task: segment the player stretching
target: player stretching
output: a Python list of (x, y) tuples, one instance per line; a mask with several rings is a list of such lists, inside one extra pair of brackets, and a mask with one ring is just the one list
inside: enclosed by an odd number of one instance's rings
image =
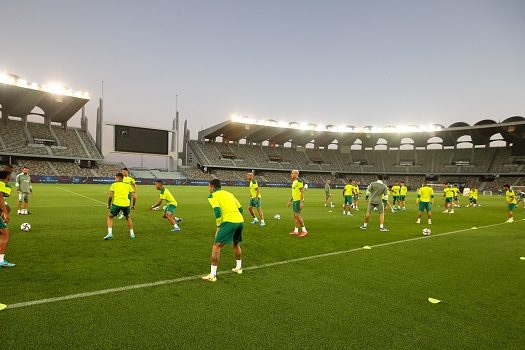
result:
[[(123, 177), (124, 175), (122, 182), (123, 182), (130, 185), (132, 188), (135, 193), (136, 191), (136, 183), (135, 179), (130, 176), (129, 177), (129, 172), (128, 168), (123, 168), (122, 171)], [(118, 219), (120, 219), (124, 218), (124, 216), (123, 211), (118, 217)], [(131, 202), (131, 194), (129, 197), (129, 198)]]
[(401, 206), (401, 208), (404, 212), (406, 209), (406, 196), (408, 192), (408, 189), (403, 180), (400, 183), (400, 188), (399, 203)]
[[(294, 224), (294, 231), (289, 233), (291, 235), (298, 235), (300, 237), (304, 237), (308, 235), (303, 219), (301, 215), (301, 211), (304, 206), (304, 184), (303, 180), (299, 178), (299, 170), (295, 169), (291, 171), (292, 187), (292, 197), (288, 203), (288, 207), (292, 205)], [(303, 231), (299, 234), (299, 228), (300, 226)]]
[(434, 197), (433, 192), (433, 188), (428, 185), (427, 181), (425, 181), (422, 187), (418, 191), (416, 202), (418, 205), (418, 218), (416, 223), (420, 225), (422, 214), (425, 210), (427, 213), (428, 224), (432, 224), (432, 216), (431, 209)]
[(202, 277), (203, 280), (213, 282), (217, 281), (217, 267), (219, 263), (222, 246), (233, 242), (233, 248), (236, 259), (236, 267), (231, 270), (238, 274), (242, 274), (242, 266), (240, 242), (242, 242), (242, 235), (244, 218), (242, 214), (243, 210), (239, 202), (232, 193), (226, 191), (221, 189), (221, 184), (218, 179), (214, 179), (209, 182), (209, 193), (208, 200), (214, 211), (216, 222), (216, 227), (214, 243), (212, 248), (211, 263), (211, 269), (210, 274)]
[(367, 207), (367, 211), (363, 225), (359, 227), (366, 231), (370, 216), (373, 210), (379, 211), (380, 231), (385, 232), (390, 231), (384, 227), (384, 207), (382, 197), (388, 195), (388, 190), (387, 186), (383, 182), (383, 175), (378, 175), (378, 180), (372, 183), (367, 187), (366, 192), (366, 199), (368, 203)]
[[(108, 206), (109, 212), (107, 220), (108, 234), (104, 237), (104, 241), (112, 238), (113, 217), (122, 212), (124, 217), (126, 217), (131, 239), (135, 239), (135, 236), (133, 228), (133, 223), (130, 214), (130, 210), (135, 208), (136, 200), (137, 198), (134, 190), (131, 185), (123, 182), (124, 175), (122, 173), (118, 173), (115, 177), (116, 181), (110, 187), (108, 202)], [(131, 204), (130, 196), (134, 200)]]
[(264, 215), (262, 209), (262, 199), (260, 190), (258, 182), (255, 178), (253, 173), (247, 173), (246, 178), (249, 182), (250, 200), (248, 209), (253, 219), (251, 222), (253, 225), (259, 223), (259, 221), (255, 215), (254, 208), (256, 208), (260, 218), (260, 222), (260, 226), (265, 226)]
[(166, 218), (173, 226), (171, 232), (180, 231), (180, 227), (177, 224), (183, 220), (174, 216), (175, 211), (177, 206), (177, 202), (169, 190), (163, 186), (163, 180), (156, 180), (155, 185), (156, 189), (160, 191), (160, 197), (157, 203), (156, 203), (149, 208), (151, 210), (158, 207), (162, 204), (163, 200), (166, 200), (167, 205), (164, 207), (163, 218)]
[(503, 188), (505, 192), (505, 197), (508, 208), (508, 218), (507, 223), (512, 223), (514, 222), (513, 217), (513, 212), (514, 210), (517, 206), (517, 200), (514, 193), (509, 184), (504, 184)]
[(445, 208), (446, 209), (442, 212), (444, 213), (450, 213), (450, 214), (454, 213), (453, 200), (454, 194), (454, 190), (452, 186), (447, 183), (446, 183), (444, 187)]
[[(29, 170), (27, 167), (23, 167), (22, 172), (16, 176), (16, 188), (19, 195), (19, 199), (17, 207), (17, 215), (25, 215), (32, 214), (28, 210), (28, 204), (31, 194), (32, 196), (32, 191), (31, 178), (29, 174)], [(23, 207), (21, 206), (23, 201)]]
[(343, 215), (353, 216), (352, 215), (351, 210), (353, 201), (354, 191), (354, 187), (351, 180), (349, 179), (343, 190), (344, 205), (343, 208)]
[(334, 206), (333, 201), (332, 203), (331, 189), (330, 185), (331, 181), (329, 178), (325, 183), (325, 202), (324, 206), (326, 207), (328, 206), (328, 202), (330, 199), (330, 207), (333, 208)]
[(6, 204), (5, 198), (9, 197), (11, 192), (11, 188), (7, 185), (10, 180), (10, 173), (7, 171), (0, 171), (0, 267), (13, 267), (17, 265), (12, 263), (5, 260), (5, 255), (8, 244), (10, 237), (10, 233), (7, 225), (9, 222), (9, 212)]
[(400, 192), (400, 187), (398, 181), (395, 181), (393, 187), (392, 185), (391, 190), (393, 198), (392, 205), (393, 209), (395, 209), (396, 201), (398, 205), (397, 208), (397, 209), (401, 209), (400, 204), (399, 198)]

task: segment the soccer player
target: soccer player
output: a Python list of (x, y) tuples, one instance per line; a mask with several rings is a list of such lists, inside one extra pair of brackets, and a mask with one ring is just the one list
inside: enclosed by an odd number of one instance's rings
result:
[(7, 225), (10, 219), (9, 212), (7, 207), (5, 198), (9, 197), (11, 192), (11, 188), (6, 185), (10, 180), (10, 173), (7, 171), (0, 171), (0, 267), (13, 267), (17, 265), (9, 262), (5, 259), (6, 250), (9, 242), (10, 237), (10, 233)]
[(242, 263), (240, 242), (242, 242), (242, 235), (244, 218), (242, 214), (243, 210), (239, 202), (233, 194), (227, 191), (221, 189), (221, 184), (218, 179), (214, 179), (209, 182), (209, 193), (208, 200), (214, 211), (216, 222), (216, 228), (214, 242), (212, 247), (211, 264), (211, 269), (210, 274), (202, 277), (203, 280), (213, 282), (217, 281), (217, 267), (219, 263), (221, 251), (222, 247), (227, 244), (233, 243), (233, 248), (236, 259), (236, 267), (231, 270), (235, 273), (242, 274)]
[(262, 209), (262, 201), (261, 192), (259, 187), (258, 182), (255, 178), (253, 173), (247, 173), (246, 178), (249, 182), (250, 200), (248, 209), (253, 219), (250, 223), (255, 224), (259, 223), (253, 208), (256, 208), (260, 218), (260, 226), (265, 226), (264, 215)]
[(177, 205), (177, 202), (174, 197), (168, 189), (164, 187), (162, 180), (156, 180), (155, 185), (156, 189), (160, 191), (160, 197), (157, 203), (156, 203), (149, 208), (151, 210), (158, 207), (162, 204), (163, 200), (165, 200), (167, 205), (164, 207), (163, 218), (167, 219), (174, 227), (170, 230), (173, 232), (180, 231), (180, 227), (177, 224), (183, 220), (174, 216)]
[(351, 180), (349, 178), (343, 190), (344, 204), (343, 211), (343, 215), (353, 216), (352, 215), (351, 210), (352, 206), (353, 198), (355, 190), (354, 191), (354, 186)]
[[(392, 213), (395, 213), (395, 210), (393, 206), (390, 202), (389, 200), (389, 196), (391, 193), (390, 189), (387, 186), (387, 191), (386, 195), (383, 195), (382, 198), (383, 205), (384, 209), (390, 209)], [(373, 209), (377, 211), (377, 208), (375, 208)]]
[(390, 231), (384, 227), (384, 205), (382, 200), (383, 196), (388, 195), (388, 190), (387, 186), (383, 182), (383, 176), (378, 174), (378, 180), (370, 184), (369, 185), (366, 190), (367, 211), (363, 225), (360, 226), (360, 229), (366, 230), (370, 216), (373, 210), (377, 208), (377, 210), (379, 213), (380, 231), (385, 232)]
[(331, 181), (329, 178), (325, 183), (325, 207), (329, 206), (328, 205), (328, 201), (330, 200), (330, 207), (333, 208), (334, 206), (333, 202), (332, 201), (331, 190), (330, 183), (331, 185)]
[[(4, 164), (4, 171), (5, 171), (11, 176), (14, 170), (14, 167), (10, 164)], [(10, 213), (10, 207), (8, 203), (6, 202), (5, 204), (7, 209), (7, 213)], [(9, 188), (9, 194), (11, 191), (11, 187), (8, 181), (4, 185)]]
[(476, 186), (472, 186), (469, 191), (468, 195), (469, 199), (469, 204), (467, 204), (467, 208), (468, 207), (471, 205), (474, 207), (478, 206), (477, 199), (478, 201), (478, 190)]
[(359, 205), (360, 191), (359, 184), (360, 186), (360, 182), (359, 180), (355, 180), (353, 181), (354, 187), (354, 191), (353, 206), (356, 211), (359, 211)]
[[(137, 198), (134, 190), (130, 184), (123, 182), (124, 175), (122, 173), (118, 173), (115, 177), (116, 182), (113, 183), (110, 187), (108, 202), (108, 206), (109, 212), (107, 220), (108, 234), (104, 237), (104, 241), (112, 238), (113, 217), (122, 212), (127, 221), (131, 239), (135, 239), (135, 236), (133, 228), (133, 223), (130, 214), (130, 210), (135, 208), (136, 200)], [(130, 197), (132, 198), (133, 202), (131, 203)]]
[(23, 167), (22, 172), (16, 176), (16, 187), (19, 197), (17, 208), (17, 215), (25, 215), (32, 214), (28, 210), (28, 204), (31, 194), (32, 196), (32, 191), (31, 178), (29, 174), (29, 170), (27, 167)]
[[(129, 175), (129, 169), (127, 168), (123, 168), (122, 171), (121, 171), (124, 177), (123, 178), (123, 182), (129, 184), (132, 188), (135, 193), (136, 193), (136, 183), (135, 179), (130, 176)], [(124, 218), (124, 215), (122, 211), (120, 215), (119, 213), (118, 219), (120, 219)], [(129, 198), (131, 202), (131, 194), (129, 197)]]
[(452, 188), (453, 188), (454, 193), (453, 202), (453, 206), (456, 207), (460, 208), (460, 204), (459, 200), (460, 190), (457, 184), (454, 184)]
[(400, 189), (399, 202), (401, 205), (402, 206), (401, 208), (404, 212), (406, 209), (406, 196), (408, 192), (408, 189), (403, 180), (400, 183)]
[(445, 183), (444, 188), (445, 208), (446, 209), (442, 212), (445, 213), (450, 213), (450, 214), (454, 213), (453, 201), (454, 193), (453, 187), (447, 183)]
[(508, 208), (508, 218), (507, 223), (512, 223), (514, 222), (513, 217), (513, 212), (514, 210), (517, 206), (517, 200), (513, 191), (509, 184), (504, 184), (503, 189), (505, 192), (505, 198)]
[(418, 191), (416, 202), (418, 206), (418, 218), (416, 223), (420, 225), (421, 221), (422, 214), (425, 210), (427, 212), (427, 216), (428, 224), (432, 224), (432, 216), (431, 209), (433, 202), (434, 197), (433, 188), (429, 186), (427, 181), (425, 180), (422, 187)]
[(398, 181), (395, 181), (393, 187), (392, 185), (391, 190), (393, 197), (392, 207), (395, 208), (396, 202), (398, 203), (398, 209), (400, 209), (401, 208), (399, 204), (400, 187)]
[[(292, 189), (292, 197), (288, 203), (288, 207), (292, 206), (294, 223), (294, 231), (289, 233), (291, 235), (295, 235), (300, 237), (304, 237), (308, 235), (301, 213), (304, 206), (304, 184), (303, 180), (299, 178), (299, 170), (295, 169), (291, 171)], [(299, 228), (300, 226), (302, 231), (299, 235)]]

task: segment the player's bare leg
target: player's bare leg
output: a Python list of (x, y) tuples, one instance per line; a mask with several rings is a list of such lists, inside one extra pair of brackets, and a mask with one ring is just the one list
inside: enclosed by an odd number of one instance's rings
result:
[(129, 231), (130, 233), (130, 237), (131, 239), (135, 239), (134, 229), (133, 224), (133, 220), (132, 222), (131, 216), (128, 215), (126, 218), (128, 226)]
[(264, 215), (261, 207), (257, 207), (257, 211), (259, 215), (260, 223), (261, 221), (261, 226), (265, 226)]
[(4, 259), (5, 254), (6, 252), (10, 237), (10, 233), (8, 228), (2, 228), (4, 229), (0, 229), (0, 267), (13, 267), (16, 265), (12, 263), (10, 263)]
[(236, 267), (232, 269), (232, 271), (238, 274), (242, 274), (242, 255), (241, 248), (239, 242), (233, 242), (233, 247), (234, 253), (236, 260)]
[(224, 245), (224, 243), (216, 243), (218, 242), (214, 243), (212, 247), (211, 262), (211, 267), (210, 274), (206, 276), (203, 276), (202, 279), (206, 281), (214, 282), (218, 279), (216, 278), (217, 272), (217, 267), (219, 263), (220, 260), (221, 250)]
[(108, 232), (104, 239), (105, 240), (111, 239), (113, 237), (112, 234), (113, 219), (113, 215), (109, 214), (107, 218), (107, 226)]
[(171, 213), (172, 212), (167, 212), (162, 216), (165, 218), (173, 225), (173, 227), (172, 231), (180, 231), (180, 227), (178, 225), (176, 220)]

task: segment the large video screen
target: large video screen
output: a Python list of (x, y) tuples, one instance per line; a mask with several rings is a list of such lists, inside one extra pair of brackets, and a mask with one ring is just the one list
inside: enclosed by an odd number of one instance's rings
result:
[(160, 154), (164, 155), (168, 154), (168, 131), (143, 128), (119, 125), (115, 125), (115, 151), (122, 152), (142, 153), (155, 154)]

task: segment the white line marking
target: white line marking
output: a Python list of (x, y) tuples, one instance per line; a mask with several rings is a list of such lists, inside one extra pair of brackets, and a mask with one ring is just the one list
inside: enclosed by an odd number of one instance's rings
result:
[(91, 198), (83, 195), (66, 189), (61, 187), (56, 187), (62, 190), (79, 196), (96, 202), (99, 203), (104, 204), (102, 205), (107, 205), (107, 203), (105, 203), (96, 199)]
[[(17, 303), (8, 305), (7, 309), (21, 308), (31, 306), (58, 302), (94, 296), (152, 287), (200, 279), (203, 274), (183, 277), (179, 278), (139, 284), (88, 292), (73, 294), (62, 296)], [(333, 252), (275, 262), (244, 268), (242, 269), (247, 271), (288, 264), (298, 262), (345, 254), (363, 250), (363, 247), (346, 250)], [(445, 236), (457, 233), (472, 231), (472, 228), (462, 229), (429, 236), (422, 236), (401, 240), (377, 244), (369, 247), (376, 248), (382, 247), (437, 237)], [(478, 227), (480, 229), (498, 226), (507, 224), (505, 223), (498, 223)], [(232, 273), (231, 271), (226, 270), (218, 272), (218, 274)]]
[(31, 208), (55, 208), (72, 207), (100, 207), (100, 205), (94, 205), (96, 204), (90, 205), (85, 204), (83, 205), (43, 205), (32, 205)]

